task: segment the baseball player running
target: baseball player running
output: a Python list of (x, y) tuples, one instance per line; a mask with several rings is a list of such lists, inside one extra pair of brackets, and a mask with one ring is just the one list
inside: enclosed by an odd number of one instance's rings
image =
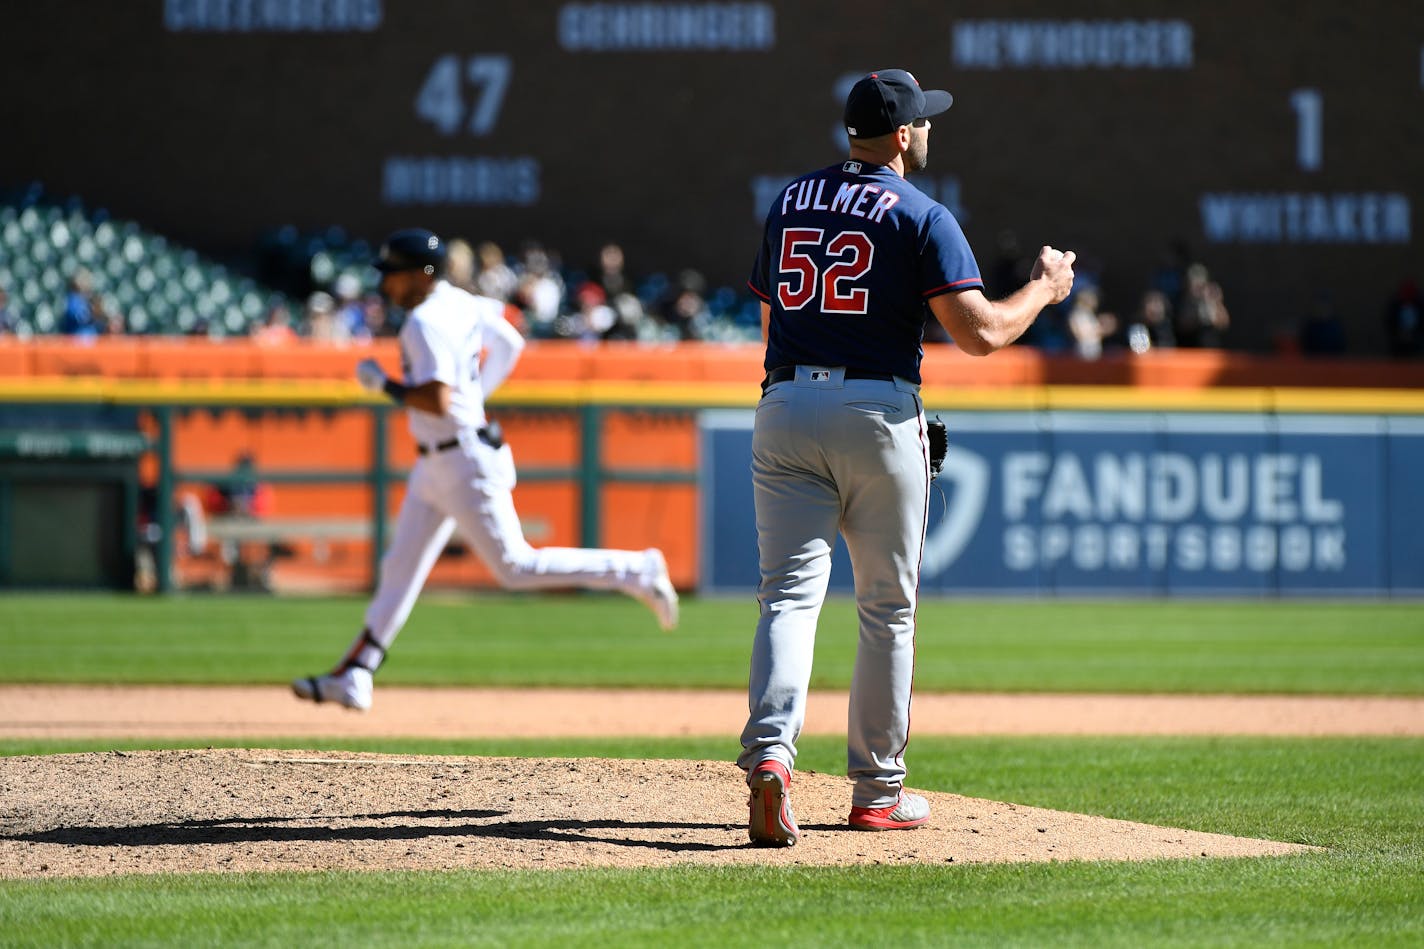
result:
[(1074, 255), (1043, 247), (1026, 285), (1004, 300), (987, 300), (975, 258), (953, 216), (902, 177), (927, 165), (930, 118), (950, 108), (948, 92), (923, 90), (910, 72), (888, 68), (861, 78), (848, 94), (843, 118), (850, 138), (849, 159), (793, 181), (772, 204), (750, 282), (761, 303), (766, 375), (754, 422), (752, 471), (760, 564), (759, 615), (750, 664), (749, 709), (739, 760), (750, 785), (749, 837), (754, 844), (791, 846), (800, 837), (788, 797), (811, 671), (815, 628), (826, 590), (836, 534), (844, 536), (851, 557), (859, 619), (859, 639), (848, 708), (848, 773), (854, 784), (849, 826), (867, 831), (916, 828), (929, 820), (928, 802), (903, 790), (910, 716), (916, 601), (932, 474), (941, 458), (932, 459), (919, 390), (925, 305), (962, 350), (984, 356), (1018, 339), (1044, 306), (1064, 300), (1072, 288)]
[(293, 681), (292, 688), (299, 698), (365, 710), (372, 704), (372, 678), (409, 615), (432, 566), (456, 527), (504, 587), (522, 589), (572, 586), (621, 591), (646, 603), (665, 630), (677, 624), (678, 602), (662, 552), (560, 548), (535, 549), (525, 541), (512, 499), (516, 478), (512, 454), (496, 423), (486, 419), (484, 400), (507, 378), (523, 348), (523, 338), (503, 317), (503, 303), (463, 291), (440, 278), (446, 255), (446, 244), (430, 231), (415, 229), (393, 233), (381, 248), (375, 265), (382, 275), (380, 289), (385, 298), (409, 312), (399, 336), (405, 382), (390, 379), (372, 358), (357, 365), (358, 380), (369, 390), (383, 392), (406, 409), (418, 453), (389, 546), (382, 558), (378, 586), (366, 612), (364, 628), (331, 673)]

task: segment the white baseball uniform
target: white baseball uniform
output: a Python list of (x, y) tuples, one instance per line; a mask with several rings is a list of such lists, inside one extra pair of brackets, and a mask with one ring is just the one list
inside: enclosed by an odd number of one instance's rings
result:
[(510, 446), (492, 443), (486, 431), (485, 399), (509, 376), (525, 344), (518, 331), (504, 319), (502, 302), (471, 294), (442, 280), (436, 283), (428, 297), (410, 312), (399, 336), (406, 386), (413, 387), (437, 380), (451, 387), (450, 409), (444, 416), (409, 408), (408, 425), (421, 453), (412, 471), (388, 548), (381, 559), (379, 583), (365, 615), (366, 628), (347, 654), (346, 663), (374, 670), (406, 621), (430, 571), (454, 530), (458, 529), (503, 586), (516, 589), (578, 587), (621, 591), (648, 603), (666, 628), (675, 622), (676, 597), (666, 579), (666, 567), (661, 552), (570, 548), (533, 548), (525, 541), (511, 495), (517, 479)]

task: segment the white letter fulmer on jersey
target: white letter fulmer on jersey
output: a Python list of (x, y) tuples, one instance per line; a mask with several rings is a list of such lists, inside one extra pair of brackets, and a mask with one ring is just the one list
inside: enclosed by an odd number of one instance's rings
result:
[[(486, 423), (484, 400), (508, 377), (525, 343), (517, 330), (504, 319), (504, 304), (494, 299), (473, 295), (442, 280), (435, 285), (427, 299), (411, 311), (399, 334), (406, 385), (415, 387), (436, 379), (451, 387), (450, 413), (444, 417), (413, 409), (407, 411), (409, 427), (414, 438), (424, 445), (455, 438), (461, 430), (473, 430)], [(482, 366), (480, 360), (481, 352), (487, 352)]]
[(795, 181), (782, 195), (781, 212), (784, 216), (794, 211), (816, 210), (843, 213), (877, 222), (882, 221), (888, 211), (900, 201), (900, 195), (892, 190), (871, 184), (845, 182), (840, 184), (833, 196), (827, 193), (825, 179)]

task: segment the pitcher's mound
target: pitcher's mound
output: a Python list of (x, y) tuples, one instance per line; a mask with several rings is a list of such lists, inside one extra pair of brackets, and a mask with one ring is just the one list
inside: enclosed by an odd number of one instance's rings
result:
[(742, 774), (730, 763), (664, 760), (402, 757), (370, 754), (239, 749), (111, 753), (0, 758), (0, 877), (272, 870), (641, 867), (746, 863), (788, 865), (1138, 859), (1275, 855), (1310, 849), (1297, 845), (1181, 830), (930, 792), (930, 824), (914, 831), (867, 833), (846, 828), (851, 786), (845, 777), (798, 771), (791, 797), (804, 837), (794, 849), (751, 849), (746, 838), (746, 797)]

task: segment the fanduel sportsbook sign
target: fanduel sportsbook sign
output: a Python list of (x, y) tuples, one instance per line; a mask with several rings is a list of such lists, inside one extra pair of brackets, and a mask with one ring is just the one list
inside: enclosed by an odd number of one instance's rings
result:
[[(1424, 592), (1424, 497), (1410, 487), (1424, 463), (1424, 419), (1387, 416), (1261, 416), (1134, 413), (945, 413), (952, 445), (934, 493), (923, 559), (922, 588), (929, 592), (1200, 593), (1245, 594)], [(708, 590), (755, 586), (755, 530), (751, 510), (749, 413), (710, 413), (705, 426), (704, 541)], [(849, 562), (841, 545), (833, 568), (832, 587), (850, 590)]]

